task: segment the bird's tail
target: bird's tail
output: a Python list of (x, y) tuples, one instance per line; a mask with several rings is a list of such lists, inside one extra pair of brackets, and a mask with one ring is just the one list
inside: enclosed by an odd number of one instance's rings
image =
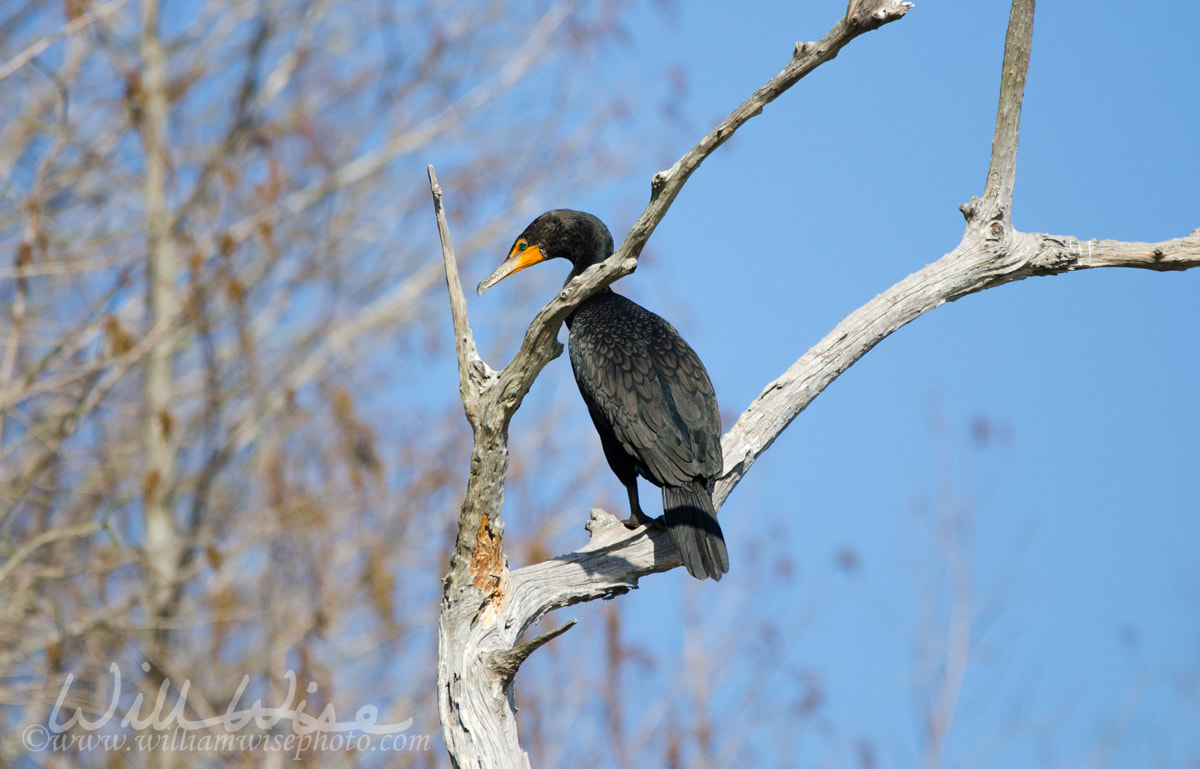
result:
[(689, 573), (699, 579), (712, 578), (719, 581), (729, 569), (728, 553), (708, 489), (699, 482), (681, 487), (663, 486), (664, 522), (672, 541)]

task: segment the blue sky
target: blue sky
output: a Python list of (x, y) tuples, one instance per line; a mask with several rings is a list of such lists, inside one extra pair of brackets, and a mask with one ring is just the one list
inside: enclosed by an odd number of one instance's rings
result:
[[(796, 629), (781, 668), (819, 671), (827, 693), (826, 714), (841, 736), (782, 745), (799, 764), (854, 764), (850, 743), (869, 738), (881, 767), (920, 763), (919, 669), (914, 647), (945, 619), (925, 607), (945, 587), (935, 540), (939, 513), (968, 512), (973, 645), (946, 760), (954, 766), (1183, 766), (1200, 759), (1200, 471), (1200, 302), (1200, 272), (1158, 274), (1128, 270), (1100, 270), (1009, 284), (937, 309), (886, 340), (825, 391), (760, 461), (722, 509), (733, 571), (720, 585), (691, 586), (681, 571), (646, 583), (629, 601), (631, 613), (650, 627), (667, 602), (690, 596), (737, 613), (756, 602), (769, 605), (780, 627)], [(730, 419), (851, 310), (956, 246), (963, 231), (958, 205), (980, 192), (988, 161), (1008, 4), (925, 0), (896, 23), (860, 38), (756, 118), (697, 172), (655, 234), (636, 274), (616, 288), (671, 319), (703, 357)], [(1200, 226), (1200, 64), (1187, 3), (1039, 5), (1021, 135), (1014, 214), (1016, 228), (1080, 237), (1154, 241), (1181, 236)], [(636, 40), (596, 89), (648, 88), (641, 73), (678, 65), (689, 83), (682, 106), (688, 125), (659, 162), (609, 189), (535, 207), (584, 207), (607, 221), (619, 240), (640, 210), (650, 178), (786, 63), (795, 41), (818, 39), (845, 9), (844, 2), (759, 3), (734, 10), (680, 2), (671, 12), (646, 11), (633, 26)], [(799, 579), (784, 586), (749, 582), (753, 548), (769, 531), (773, 556), (791, 559)], [(563, 359), (549, 366), (526, 407), (572, 395), (569, 367)], [(835, 564), (848, 548), (861, 566), (851, 574)], [(537, 277), (550, 293), (567, 269)], [(971, 438), (978, 424), (988, 425), (986, 446)], [(581, 406), (569, 416), (586, 425)]]

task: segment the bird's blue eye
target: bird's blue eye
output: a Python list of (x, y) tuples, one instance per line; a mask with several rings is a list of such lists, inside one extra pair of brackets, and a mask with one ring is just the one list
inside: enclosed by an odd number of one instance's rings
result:
[(517, 250), (523, 251), (527, 249), (527, 243), (524, 241), (519, 241), (517, 244)]

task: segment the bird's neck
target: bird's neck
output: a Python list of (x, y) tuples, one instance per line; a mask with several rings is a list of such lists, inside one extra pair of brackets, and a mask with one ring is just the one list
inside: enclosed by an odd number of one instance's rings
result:
[(576, 277), (582, 274), (591, 267), (604, 261), (602, 258), (597, 260), (577, 263), (572, 262), (572, 268), (564, 281), (564, 287)]
[(579, 304), (568, 316), (565, 321), (566, 326), (570, 329), (577, 313), (589, 305), (597, 301), (603, 301), (607, 298), (615, 294), (610, 287), (605, 286)]

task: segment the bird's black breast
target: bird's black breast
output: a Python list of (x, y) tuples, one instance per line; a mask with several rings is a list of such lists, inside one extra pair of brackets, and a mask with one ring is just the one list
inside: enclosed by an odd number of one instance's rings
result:
[(600, 432), (609, 431), (645, 477), (658, 485), (678, 485), (698, 479), (712, 479), (721, 472), (720, 417), (714, 390), (699, 357), (667, 321), (612, 291), (602, 291), (585, 301), (569, 319), (569, 355), (578, 385)]

